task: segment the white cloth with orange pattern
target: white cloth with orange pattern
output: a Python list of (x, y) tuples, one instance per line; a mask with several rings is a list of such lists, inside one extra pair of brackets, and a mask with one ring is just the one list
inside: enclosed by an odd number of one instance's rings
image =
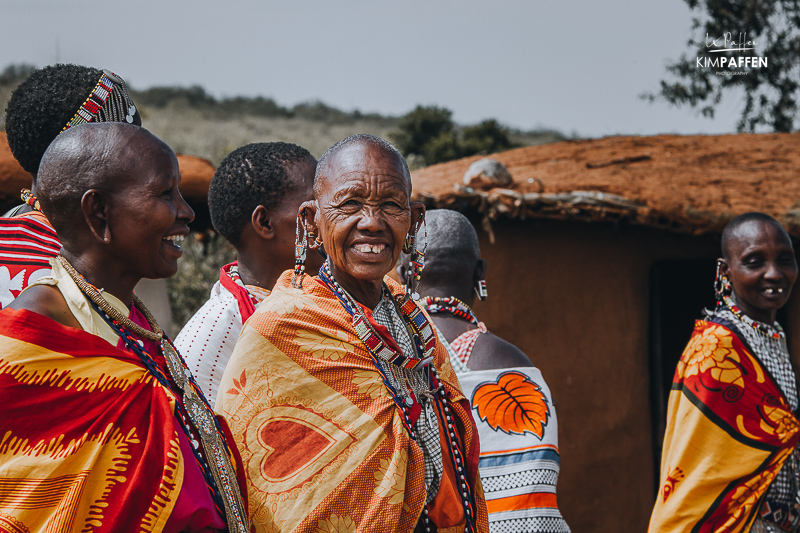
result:
[[(443, 342), (448, 349), (451, 362), (465, 395), (469, 400), (478, 430), (481, 448), (479, 467), (489, 515), (489, 533), (569, 533), (570, 529), (558, 509), (556, 498), (556, 486), (560, 468), (557, 421), (555, 407), (550, 391), (539, 370), (534, 367), (520, 367), (492, 370), (473, 371), (466, 367), (470, 354), (462, 352), (459, 357), (447, 342)], [(439, 331), (439, 338), (445, 338)]]

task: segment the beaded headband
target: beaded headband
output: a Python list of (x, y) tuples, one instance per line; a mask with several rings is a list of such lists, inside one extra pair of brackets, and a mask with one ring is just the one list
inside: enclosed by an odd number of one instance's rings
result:
[(132, 123), (136, 112), (136, 108), (128, 93), (124, 80), (108, 70), (104, 70), (99, 81), (92, 91), (89, 96), (69, 122), (63, 127), (62, 132), (73, 126), (96, 120), (100, 122), (123, 122)]

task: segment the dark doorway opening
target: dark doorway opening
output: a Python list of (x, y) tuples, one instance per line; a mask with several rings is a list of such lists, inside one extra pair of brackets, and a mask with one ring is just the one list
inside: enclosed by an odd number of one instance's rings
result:
[(665, 430), (667, 403), (676, 366), (694, 328), (694, 321), (702, 317), (702, 309), (713, 308), (715, 304), (713, 286), (716, 264), (716, 257), (699, 259), (662, 261), (654, 264), (651, 273), (650, 326), (650, 382), (654, 469), (656, 484), (654, 498), (659, 484), (661, 452)]

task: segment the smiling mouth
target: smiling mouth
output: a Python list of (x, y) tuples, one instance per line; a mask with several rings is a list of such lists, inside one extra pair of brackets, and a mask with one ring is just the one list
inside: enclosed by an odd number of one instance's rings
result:
[(179, 249), (181, 248), (179, 244), (178, 243), (183, 241), (185, 237), (184, 235), (169, 235), (171, 236), (164, 237), (162, 240), (167, 242), (173, 246)]
[(386, 244), (358, 244), (353, 247), (358, 251), (362, 253), (367, 253), (378, 254), (382, 252), (386, 248)]
[(763, 290), (764, 293), (768, 295), (781, 294), (784, 292), (784, 288), (767, 288)]

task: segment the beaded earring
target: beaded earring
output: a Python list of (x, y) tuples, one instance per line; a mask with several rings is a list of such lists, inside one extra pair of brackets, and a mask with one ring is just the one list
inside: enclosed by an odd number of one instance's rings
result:
[(294, 271), (291, 282), (293, 287), (297, 289), (302, 289), (302, 279), (305, 269), (305, 262), (307, 251), (309, 234), (306, 227), (306, 217), (304, 211), (299, 211), (297, 217), (297, 221), (295, 247), (295, 264)]
[(722, 265), (722, 261), (718, 259), (716, 267), (716, 272), (714, 286), (715, 296), (718, 306), (724, 305), (724, 299), (731, 296), (733, 292), (731, 283), (721, 270)]
[(486, 283), (486, 281), (481, 279), (476, 282), (475, 291), (480, 301), (486, 300), (488, 293)]
[[(418, 301), (420, 297), (417, 290), (419, 284), (421, 271), (424, 269), (424, 261), (425, 251), (427, 247), (427, 228), (424, 219), (424, 214), (420, 214), (416, 226), (413, 231), (408, 233), (403, 249), (404, 252), (410, 254), (409, 267), (408, 265), (406, 280), (406, 301), (409, 297)], [(422, 246), (420, 251), (419, 233), (421, 228), (424, 232)]]

